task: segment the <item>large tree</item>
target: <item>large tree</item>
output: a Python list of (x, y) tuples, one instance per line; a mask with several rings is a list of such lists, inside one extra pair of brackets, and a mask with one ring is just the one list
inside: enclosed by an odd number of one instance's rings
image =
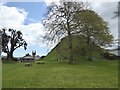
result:
[(22, 46), (24, 46), (25, 51), (27, 49), (27, 45), (26, 41), (21, 37), (23, 36), (21, 31), (17, 31), (13, 29), (6, 29), (4, 28), (0, 31), (2, 31), (2, 51), (5, 53), (7, 53), (7, 58), (8, 60), (12, 60), (13, 58), (13, 52), (18, 48)]
[(68, 63), (72, 64), (74, 63), (73, 56), (73, 52), (72, 37), (72, 33), (77, 32), (74, 30), (78, 30), (76, 28), (77, 24), (74, 21), (74, 16), (76, 12), (79, 12), (85, 9), (87, 9), (88, 5), (86, 3), (80, 2), (63, 2), (61, 1), (59, 5), (57, 5), (53, 3), (48, 7), (48, 10), (46, 14), (46, 18), (43, 20), (43, 24), (45, 27), (47, 32), (45, 38), (47, 38), (47, 40), (54, 41), (58, 40), (66, 36), (68, 36), (68, 48), (70, 49), (68, 49), (70, 52), (69, 58), (70, 62)]
[(86, 38), (87, 48), (86, 46), (87, 50), (88, 54), (87, 52), (88, 60), (90, 60), (91, 62), (92, 58), (92, 52), (94, 48), (94, 45), (96, 45), (100, 47), (103, 46), (107, 46), (111, 44), (113, 40), (113, 37), (110, 33), (107, 22), (104, 21), (103, 18), (102, 18), (95, 12), (91, 10), (83, 10), (83, 11), (76, 13), (75, 18), (77, 20), (75, 20), (79, 25), (80, 32), (77, 32), (77, 34), (85, 36)]

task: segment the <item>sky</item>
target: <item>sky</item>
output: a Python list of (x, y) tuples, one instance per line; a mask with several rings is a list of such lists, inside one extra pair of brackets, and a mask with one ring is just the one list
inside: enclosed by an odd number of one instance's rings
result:
[[(43, 38), (42, 38), (45, 34), (45, 30), (41, 22), (44, 17), (44, 15), (47, 9), (47, 6), (49, 6), (51, 2), (51, 0), (42, 0), (42, 2), (35, 1), (29, 2), (13, 2), (14, 0), (10, 2), (6, 1), (6, 2), (1, 1), (0, 4), (0, 28), (6, 27), (7, 28), (11, 28), (22, 31), (23, 35), (23, 37), (26, 41), (28, 44), (27, 50), (24, 50), (22, 46), (21, 48), (15, 50), (14, 55), (14, 56), (19, 57), (19, 56), (23, 56), (28, 53), (32, 54), (32, 51), (36, 51), (37, 55), (43, 56), (41, 55), (47, 55), (48, 52), (53, 49), (55, 45), (51, 44), (52, 45), (49, 45), (44, 42), (43, 43)], [(118, 22), (117, 18), (113, 18), (115, 19), (111, 18), (114, 17), (114, 12), (117, 11), (117, 2), (97, 2), (93, 1), (95, 2), (90, 2), (90, 5), (91, 9), (98, 13), (105, 21), (107, 21), (110, 28), (110, 30), (116, 40), (118, 37)], [(59, 0), (55, 1), (56, 0), (52, 0), (58, 3)], [(1, 54), (5, 55), (4, 53)]]

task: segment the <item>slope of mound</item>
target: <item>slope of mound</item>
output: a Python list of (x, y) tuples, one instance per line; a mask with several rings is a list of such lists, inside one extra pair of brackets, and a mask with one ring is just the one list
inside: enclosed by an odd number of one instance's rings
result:
[[(68, 45), (68, 37), (66, 37), (62, 39), (61, 42), (58, 43), (48, 54), (45, 58), (47, 60), (69, 60), (69, 53), (70, 53)], [(87, 51), (88, 53), (87, 47), (87, 43), (85, 42), (87, 42), (85, 37), (81, 36), (73, 36), (72, 42), (73, 46), (74, 60), (78, 60), (82, 59), (80, 60), (87, 59)], [(96, 60), (103, 58), (101, 56), (101, 52), (104, 50), (99, 47), (95, 45), (92, 46), (93, 52), (93, 59)]]

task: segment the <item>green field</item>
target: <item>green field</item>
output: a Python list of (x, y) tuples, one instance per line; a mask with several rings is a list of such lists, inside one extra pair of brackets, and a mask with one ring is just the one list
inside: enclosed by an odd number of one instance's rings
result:
[(118, 86), (118, 62), (117, 60), (115, 61), (100, 60), (91, 62), (87, 61), (81, 61), (77, 62), (73, 65), (68, 64), (68, 62), (66, 61), (58, 61), (60, 62), (54, 61), (46, 61), (46, 63), (44, 64), (40, 64), (32, 63), (33, 66), (31, 67), (25, 67), (25, 63), (7, 63), (2, 64), (3, 68), (2, 77), (2, 87), (5, 88), (117, 88)]
[(86, 51), (83, 50), (86, 48), (86, 45), (82, 43), (83, 37), (81, 40), (80, 38), (82, 37), (75, 37), (74, 35), (73, 46), (74, 59), (75, 63), (72, 65), (68, 64), (68, 63), (67, 59), (62, 56), (69, 57), (69, 56), (70, 53), (68, 49), (68, 45), (66, 40), (67, 38), (62, 39), (60, 43), (49, 52), (47, 56), (42, 59), (43, 61), (45, 60), (46, 61), (45, 64), (37, 64), (33, 62), (32, 65), (34, 66), (30, 67), (25, 67), (25, 63), (11, 63), (9, 62), (1, 64), (3, 65), (2, 75), (2, 87), (5, 88), (117, 88), (118, 86), (118, 61), (116, 60), (105, 60), (101, 54), (102, 51), (101, 48), (94, 46), (93, 59), (93, 61), (92, 62), (88, 61), (86, 57), (87, 57)]

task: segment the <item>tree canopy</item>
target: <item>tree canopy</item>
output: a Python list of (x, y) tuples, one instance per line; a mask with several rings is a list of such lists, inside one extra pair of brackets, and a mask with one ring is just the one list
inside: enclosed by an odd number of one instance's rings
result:
[(62, 38), (64, 37), (68, 37), (68, 49), (70, 52), (69, 59), (71, 64), (72, 62), (73, 64), (73, 49), (72, 36), (77, 35), (81, 35), (85, 37), (86, 37), (86, 42), (88, 46), (87, 45), (88, 53), (88, 59), (92, 60), (92, 45), (94, 45), (94, 44), (100, 47), (110, 45), (113, 39), (113, 37), (110, 33), (109, 28), (107, 22), (104, 21), (102, 17), (101, 17), (95, 12), (89, 9), (89, 5), (87, 3), (79, 2), (61, 2), (60, 5), (57, 5), (53, 3), (52, 5), (48, 7), (48, 10), (46, 14), (46, 17), (43, 21), (43, 25), (45, 26), (47, 32), (45, 38), (49, 41), (57, 41)]
[(18, 48), (22, 46), (24, 46), (25, 51), (27, 49), (27, 45), (26, 41), (22, 38), (23, 36), (21, 31), (17, 31), (13, 29), (10, 28), (8, 29), (3, 28), (1, 31), (2, 31), (2, 51), (5, 53), (7, 53), (7, 59), (12, 60), (13, 58), (13, 52)]
[(43, 20), (43, 24), (45, 27), (47, 32), (45, 38), (50, 41), (57, 41), (62, 38), (66, 36), (68, 36), (68, 47), (69, 49), (67, 50), (70, 50), (70, 54), (69, 58), (71, 65), (73, 62), (73, 55), (72, 40), (72, 33), (75, 32), (77, 24), (74, 21), (74, 17), (75, 13), (76, 13), (85, 9), (87, 9), (87, 4), (82, 2), (65, 2), (61, 1), (60, 5), (57, 5), (53, 3), (52, 2), (51, 6), (48, 7), (48, 10), (46, 14), (46, 18)]
[(95, 12), (91, 10), (83, 10), (83, 11), (76, 13), (75, 17), (76, 21), (75, 19), (76, 23), (80, 24), (79, 25), (78, 27), (80, 30), (81, 31), (76, 33), (79, 35), (84, 35), (82, 36), (86, 37), (87, 48), (88, 50), (87, 49), (88, 55), (88, 59), (91, 60), (92, 60), (92, 52), (94, 44), (101, 47), (102, 46), (107, 46), (111, 44), (113, 40), (113, 37), (110, 33), (109, 28), (107, 22), (104, 21), (103, 18), (102, 18)]
[(89, 38), (96, 44), (99, 46), (103, 46), (108, 45), (112, 43), (113, 37), (111, 33), (110, 32), (107, 22), (104, 21), (102, 17), (101, 19), (101, 16), (100, 16), (95, 12), (91, 10), (83, 10), (83, 11), (76, 13), (75, 17), (76, 21), (76, 23), (79, 23), (79, 26), (78, 26), (80, 30), (80, 32), (77, 32), (80, 34), (85, 36)]

